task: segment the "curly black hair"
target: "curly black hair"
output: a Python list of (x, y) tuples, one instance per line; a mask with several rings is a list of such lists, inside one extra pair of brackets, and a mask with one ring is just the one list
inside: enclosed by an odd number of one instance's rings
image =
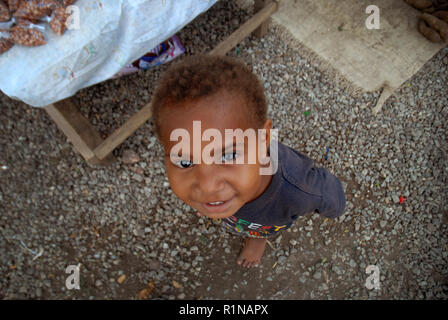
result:
[(247, 114), (251, 116), (255, 126), (261, 127), (266, 120), (267, 114), (267, 104), (262, 83), (249, 67), (237, 59), (225, 56), (219, 56), (202, 55), (186, 57), (182, 62), (170, 66), (160, 79), (152, 98), (152, 110), (156, 133), (160, 136), (160, 115), (166, 105), (181, 105), (182, 103), (194, 101), (209, 96), (216, 94), (222, 90), (226, 90), (232, 94), (240, 94), (245, 100), (248, 110)]

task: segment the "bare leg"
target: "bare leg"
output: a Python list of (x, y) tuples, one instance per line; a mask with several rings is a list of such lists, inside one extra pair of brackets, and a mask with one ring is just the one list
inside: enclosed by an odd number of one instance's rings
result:
[(240, 254), (237, 260), (238, 264), (249, 268), (254, 266), (258, 266), (265, 249), (267, 239), (261, 238), (247, 238)]

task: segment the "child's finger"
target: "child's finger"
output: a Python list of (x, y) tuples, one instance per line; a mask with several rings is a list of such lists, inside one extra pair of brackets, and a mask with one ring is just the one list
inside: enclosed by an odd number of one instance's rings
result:
[(203, 216), (202, 215), (199, 211), (196, 211), (195, 214), (199, 217)]

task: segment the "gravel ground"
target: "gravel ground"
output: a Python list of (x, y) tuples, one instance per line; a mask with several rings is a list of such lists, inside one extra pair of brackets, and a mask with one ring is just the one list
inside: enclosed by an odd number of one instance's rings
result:
[[(146, 298), (171, 299), (448, 299), (448, 223), (447, 186), (448, 49), (442, 50), (388, 100), (377, 117), (371, 115), (371, 110), (379, 96), (379, 92), (352, 97), (296, 51), (281, 40), (279, 27), (272, 25), (264, 39), (248, 38), (231, 55), (240, 57), (255, 70), (264, 83), (272, 117), (282, 142), (299, 150), (316, 160), (317, 165), (327, 167), (343, 181), (348, 201), (345, 215), (334, 220), (324, 219), (315, 213), (299, 218), (292, 227), (270, 243), (259, 268), (247, 270), (234, 264), (242, 241), (220, 229), (213, 221), (193, 215), (191, 209), (176, 199), (170, 190), (162, 160), (162, 148), (154, 136), (152, 124), (148, 122), (113, 152), (119, 160), (109, 167), (93, 167), (85, 162), (43, 110), (29, 107), (0, 93), (0, 211), (0, 299), (123, 299)], [(149, 100), (157, 79), (167, 66), (162, 66), (153, 70), (106, 82), (78, 92), (75, 97), (81, 111), (105, 138)], [(221, 1), (178, 33), (189, 54), (207, 52), (253, 14), (239, 9), (233, 1)], [(80, 265), (80, 290), (68, 290), (65, 285), (67, 265)], [(368, 265), (378, 266), (381, 288), (369, 290), (365, 287)], [(121, 158), (127, 149), (139, 155), (140, 162), (126, 165)], [(330, 148), (329, 159), (323, 160), (326, 147)], [(400, 204), (401, 195), (407, 199)]]

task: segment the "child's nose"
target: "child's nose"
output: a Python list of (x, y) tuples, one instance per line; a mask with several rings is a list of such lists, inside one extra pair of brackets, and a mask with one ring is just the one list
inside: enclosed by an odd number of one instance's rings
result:
[(212, 196), (220, 192), (224, 188), (225, 184), (224, 180), (221, 175), (220, 170), (218, 170), (217, 166), (212, 164), (210, 165), (202, 164), (197, 167), (196, 174), (197, 187), (200, 191), (202, 196), (205, 197)]

